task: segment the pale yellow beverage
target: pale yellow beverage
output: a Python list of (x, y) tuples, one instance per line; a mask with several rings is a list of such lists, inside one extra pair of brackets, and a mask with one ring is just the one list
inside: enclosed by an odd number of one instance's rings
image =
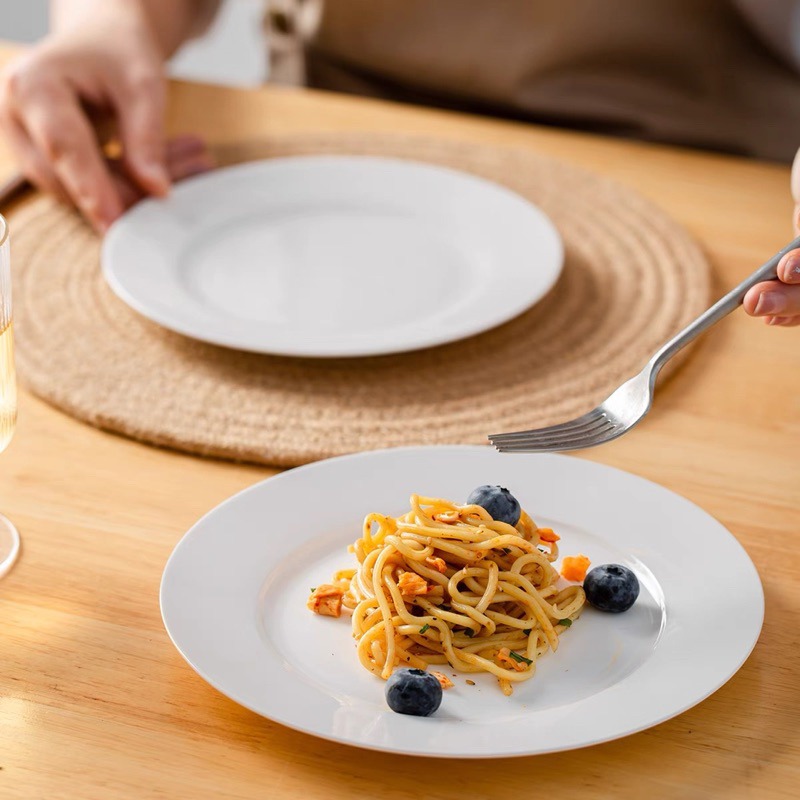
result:
[(9, 322), (0, 333), (0, 452), (4, 451), (8, 445), (13, 435), (16, 420), (17, 408), (17, 393), (13, 352), (13, 325)]

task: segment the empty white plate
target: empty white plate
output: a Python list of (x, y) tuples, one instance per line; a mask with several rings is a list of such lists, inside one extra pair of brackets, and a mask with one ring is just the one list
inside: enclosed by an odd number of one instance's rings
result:
[(111, 227), (102, 248), (103, 271), (113, 291), (134, 309), (162, 326), (194, 338), (247, 351), (310, 357), (366, 356), (413, 350), (467, 337), (508, 321), (541, 299), (556, 281), (563, 263), (563, 248), (558, 233), (544, 213), (516, 193), (474, 176), (427, 164), (379, 158), (314, 156), (267, 160), (223, 169), (179, 183), (167, 200), (143, 200)]
[[(722, 525), (686, 499), (634, 475), (577, 458), (557, 455), (509, 456), (481, 447), (431, 447), (385, 450), (332, 459), (282, 473), (231, 498), (202, 518), (177, 545), (164, 571), (161, 588), (161, 610), (170, 637), (191, 666), (222, 693), (265, 717), (314, 735), (361, 747), (407, 754), (475, 758), (533, 754), (580, 747), (627, 735), (662, 722), (699, 702), (726, 682), (742, 664), (759, 638), (765, 603), (758, 574), (743, 548)], [(455, 675), (439, 710), (428, 719), (394, 714), (384, 702), (384, 683), (359, 665), (349, 618), (319, 617), (305, 608), (311, 587), (330, 580), (335, 570), (356, 565), (346, 546), (359, 537), (364, 516), (373, 511), (395, 515), (406, 511), (412, 492), (463, 501), (474, 487), (487, 483), (507, 485), (538, 524), (552, 527), (561, 535), (560, 554), (586, 553), (594, 564), (622, 563), (636, 572), (642, 589), (636, 604), (624, 614), (605, 614), (589, 607), (561, 638), (558, 649), (539, 658), (535, 676), (504, 697), (492, 675)]]

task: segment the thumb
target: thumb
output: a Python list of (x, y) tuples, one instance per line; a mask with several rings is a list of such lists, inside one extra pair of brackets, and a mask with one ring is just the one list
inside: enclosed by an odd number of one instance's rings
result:
[(166, 89), (164, 79), (160, 73), (154, 72), (128, 80), (117, 105), (117, 110), (123, 154), (123, 163), (134, 182), (147, 193), (162, 196), (168, 193), (170, 186), (169, 174), (166, 168), (164, 114)]

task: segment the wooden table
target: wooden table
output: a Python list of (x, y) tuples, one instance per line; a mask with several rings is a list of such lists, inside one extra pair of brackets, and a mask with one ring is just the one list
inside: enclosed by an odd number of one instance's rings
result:
[[(0, 585), (0, 796), (6, 798), (288, 798), (350, 800), (355, 797), (398, 799), (559, 797), (694, 798), (725, 794), (728, 799), (797, 797), (800, 790), (800, 414), (800, 330), (769, 328), (738, 311), (710, 332), (683, 370), (660, 391), (653, 413), (632, 435), (582, 456), (641, 474), (687, 497), (721, 520), (745, 546), (766, 584), (766, 620), (761, 640), (746, 665), (727, 685), (696, 708), (653, 729), (625, 739), (575, 752), (489, 763), (425, 761), (362, 751), (301, 735), (254, 715), (214, 691), (185, 664), (164, 633), (157, 593), (163, 565), (177, 540), (199, 516), (230, 494), (273, 473), (269, 470), (193, 458), (148, 447), (84, 426), (22, 392), (17, 436), (1, 463), (0, 504), (21, 529), (25, 547), (17, 567)], [(528, 149), (560, 157), (613, 177), (647, 195), (694, 232), (713, 262), (719, 288), (732, 286), (790, 239), (789, 169), (781, 166), (319, 93), (271, 88), (244, 92), (177, 83), (171, 90), (170, 130), (203, 132), (214, 144), (273, 133), (332, 130), (403, 131)], [(11, 161), (1, 152), (0, 173), (11, 170)]]

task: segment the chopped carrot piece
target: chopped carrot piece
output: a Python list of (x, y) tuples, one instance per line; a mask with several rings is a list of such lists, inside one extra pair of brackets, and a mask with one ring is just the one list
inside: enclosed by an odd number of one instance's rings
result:
[(556, 542), (560, 540), (560, 536), (554, 532), (552, 528), (540, 528), (536, 531), (540, 539), (545, 542)]
[(411, 597), (426, 594), (428, 591), (428, 586), (424, 578), (412, 572), (403, 572), (399, 578), (398, 583), (401, 593), (404, 597)]
[(512, 658), (508, 647), (503, 647), (498, 650), (496, 658), (498, 662), (502, 665), (515, 670), (516, 671), (524, 671), (526, 668), (524, 664), (525, 663)]
[(342, 599), (345, 592), (343, 588), (332, 585), (325, 584), (314, 589), (307, 603), (308, 608), (318, 614), (328, 616), (338, 617), (341, 615)]
[(432, 568), (443, 574), (446, 572), (446, 563), (443, 558), (437, 557), (426, 557), (425, 563)]
[(445, 675), (443, 673), (436, 671), (431, 671), (431, 674), (436, 677), (440, 684), (443, 690), (449, 689), (454, 686), (453, 682)]
[(579, 582), (584, 580), (591, 563), (589, 558), (584, 555), (580, 554), (576, 556), (567, 556), (562, 560), (561, 575), (567, 580)]

